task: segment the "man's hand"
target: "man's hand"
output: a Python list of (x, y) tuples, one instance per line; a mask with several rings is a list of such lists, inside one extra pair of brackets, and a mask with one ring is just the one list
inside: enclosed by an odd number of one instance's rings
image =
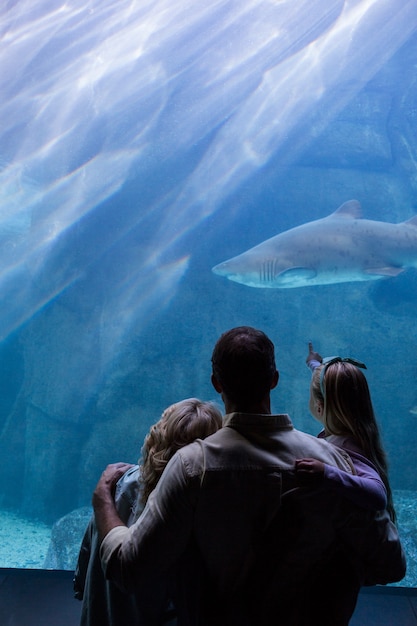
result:
[(97, 484), (93, 494), (92, 500), (95, 516), (97, 529), (101, 540), (105, 537), (110, 530), (115, 527), (124, 525), (118, 516), (114, 501), (114, 493), (117, 482), (126, 471), (133, 466), (131, 464), (123, 463), (118, 463), (108, 465), (102, 474)]
[(107, 466), (103, 472), (96, 486), (93, 496), (92, 502), (94, 509), (101, 504), (103, 500), (107, 501), (110, 496), (112, 500), (116, 485), (118, 481), (128, 469), (133, 465), (125, 463), (119, 462)]

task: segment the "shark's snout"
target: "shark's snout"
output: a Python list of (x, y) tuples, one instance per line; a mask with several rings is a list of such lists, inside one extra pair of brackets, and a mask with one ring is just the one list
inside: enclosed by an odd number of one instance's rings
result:
[(224, 276), (225, 275), (227, 275), (227, 271), (226, 267), (227, 263), (224, 263), (224, 262), (217, 265), (216, 265), (212, 268), (212, 272), (216, 274)]

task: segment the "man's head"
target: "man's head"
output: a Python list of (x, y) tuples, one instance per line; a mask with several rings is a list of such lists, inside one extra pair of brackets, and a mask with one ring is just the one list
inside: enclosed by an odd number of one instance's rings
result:
[(278, 379), (278, 373), (276, 369), (273, 343), (262, 331), (246, 326), (234, 328), (222, 334), (214, 348), (212, 356), (212, 381), (216, 389), (224, 394), (228, 400), (240, 410), (261, 403), (265, 398), (269, 398), (269, 391), (276, 386)]

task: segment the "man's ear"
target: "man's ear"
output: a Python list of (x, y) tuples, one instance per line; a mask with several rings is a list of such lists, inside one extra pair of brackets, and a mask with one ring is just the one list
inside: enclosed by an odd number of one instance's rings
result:
[(271, 389), (274, 389), (278, 384), (279, 377), (279, 373), (278, 370), (276, 370), (274, 375), (273, 378), (271, 385)]
[(211, 377), (211, 381), (214, 388), (219, 394), (221, 394), (223, 390), (221, 385), (217, 378), (216, 378), (214, 374), (212, 374)]

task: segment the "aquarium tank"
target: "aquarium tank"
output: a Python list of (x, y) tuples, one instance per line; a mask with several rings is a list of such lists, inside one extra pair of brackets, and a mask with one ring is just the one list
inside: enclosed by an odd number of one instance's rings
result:
[(193, 396), (222, 403), (210, 383), (212, 347), (222, 331), (246, 324), (264, 330), (275, 343), (280, 383), (272, 395), (273, 411), (288, 412), (297, 428), (315, 435), (321, 430), (308, 411), (310, 373), (305, 363), (309, 340), (323, 357), (337, 354), (363, 360), (388, 459), (399, 528), (409, 566), (401, 586), (417, 585), (417, 237), (417, 7), (415, 0), (124, 0), (4, 0), (1, 10), (0, 234), (0, 450), (0, 567), (73, 569), (83, 531), (91, 514), (91, 494), (105, 465), (118, 461), (137, 462), (146, 432), (170, 403)]

